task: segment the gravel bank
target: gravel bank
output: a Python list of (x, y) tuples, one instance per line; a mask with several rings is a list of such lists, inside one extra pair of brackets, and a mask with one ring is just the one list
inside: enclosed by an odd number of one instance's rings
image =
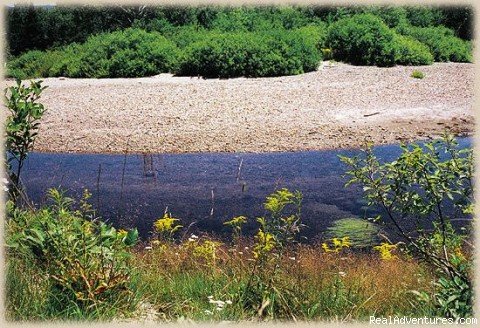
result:
[[(473, 132), (474, 64), (438, 63), (431, 66), (415, 67), (398, 66), (393, 68), (359, 67), (343, 64), (321, 68), (315, 72), (296, 76), (251, 79), (241, 78), (221, 80), (171, 76), (166, 74), (148, 78), (124, 79), (81, 79), (49, 78), (44, 80), (48, 88), (41, 99), (48, 109), (44, 117), (35, 151), (62, 152), (116, 153), (127, 152), (253, 152), (315, 150), (361, 146), (366, 138), (378, 143), (388, 143), (425, 138), (440, 134), (446, 129), (459, 133)], [(409, 76), (414, 69), (419, 69), (427, 76), (423, 79), (415, 79)]]

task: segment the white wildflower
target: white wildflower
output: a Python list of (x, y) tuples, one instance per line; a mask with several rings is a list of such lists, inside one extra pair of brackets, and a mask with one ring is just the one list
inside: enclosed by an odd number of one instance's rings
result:
[(213, 312), (209, 310), (205, 310), (204, 313), (210, 315), (214, 314), (213, 313)]
[(225, 304), (226, 303), (220, 300), (215, 300), (211, 299), (210, 298), (209, 303), (214, 304), (218, 305), (217, 306), (217, 307), (221, 307), (222, 307), (222, 309)]

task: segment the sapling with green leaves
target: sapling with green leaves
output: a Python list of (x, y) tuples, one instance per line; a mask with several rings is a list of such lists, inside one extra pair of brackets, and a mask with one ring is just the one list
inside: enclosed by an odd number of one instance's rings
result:
[[(362, 156), (347, 157), (341, 156), (341, 160), (349, 167), (347, 174), (350, 178), (348, 185), (354, 183), (360, 184), (370, 205), (380, 206), (384, 213), (381, 217), (386, 225), (390, 225), (406, 243), (411, 252), (437, 268), (443, 277), (457, 286), (459, 291), (470, 294), (460, 299), (467, 299), (462, 310), (457, 312), (466, 315), (471, 314), (472, 306), (471, 294), (472, 290), (470, 272), (471, 263), (463, 253), (468, 243), (468, 235), (457, 231), (453, 228), (452, 219), (467, 219), (473, 213), (473, 152), (469, 148), (460, 150), (457, 141), (450, 135), (446, 135), (441, 139), (423, 144), (401, 145), (402, 153), (396, 160), (382, 164), (374, 154), (370, 143), (363, 152)], [(406, 227), (416, 227), (410, 230)]]
[[(23, 166), (28, 154), (33, 148), (39, 129), (41, 119), (45, 111), (44, 105), (38, 102), (42, 92), (46, 87), (42, 85), (42, 81), (31, 81), (29, 86), (25, 86), (22, 81), (17, 79), (16, 84), (5, 89), (5, 100), (8, 111), (8, 115), (5, 128), (6, 134), (7, 165), (10, 179), (14, 186), (14, 190), (12, 194), (14, 198), (21, 188), (20, 183), (20, 177)], [(16, 171), (12, 170), (12, 164), (16, 162)]]

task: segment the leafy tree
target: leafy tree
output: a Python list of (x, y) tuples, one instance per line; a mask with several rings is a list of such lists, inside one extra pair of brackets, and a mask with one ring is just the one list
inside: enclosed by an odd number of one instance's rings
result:
[(452, 28), (457, 36), (463, 39), (470, 40), (472, 39), (474, 35), (473, 28), (474, 16), (472, 7), (446, 7), (441, 9), (443, 14), (442, 23), (447, 27)]
[[(16, 200), (16, 194), (20, 189), (20, 174), (28, 154), (32, 149), (38, 133), (39, 126), (39, 122), (45, 111), (43, 104), (37, 102), (42, 92), (46, 87), (42, 86), (42, 81), (32, 81), (29, 86), (22, 85), (21, 81), (17, 79), (16, 85), (10, 87), (5, 90), (5, 98), (9, 116), (7, 117), (5, 131), (6, 129), (6, 139), (7, 161), (8, 170), (15, 189), (11, 192)], [(12, 171), (12, 163), (16, 163), (16, 170)]]
[(411, 25), (421, 27), (435, 26), (440, 24), (442, 19), (442, 13), (439, 7), (419, 6), (407, 6), (406, 8), (407, 14), (407, 18)]
[[(455, 231), (452, 221), (460, 216), (464, 218), (473, 213), (473, 155), (471, 149), (459, 150), (457, 142), (450, 136), (445, 136), (443, 139), (421, 145), (402, 146), (402, 154), (394, 161), (382, 164), (373, 153), (371, 145), (363, 152), (365, 156), (341, 157), (342, 161), (350, 167), (346, 174), (351, 177), (348, 184), (357, 183), (363, 186), (364, 193), (370, 205), (380, 206), (384, 213), (380, 219), (395, 230), (407, 244), (411, 252), (423, 259), (438, 269), (442, 277), (439, 283), (444, 286), (436, 297), (444, 316), (467, 316), (472, 314), (472, 286), (470, 274), (471, 262), (465, 254), (465, 249), (468, 244), (468, 236)], [(445, 310), (445, 303), (452, 301), (456, 297), (458, 301), (454, 313)], [(441, 294), (446, 288), (456, 291), (450, 300)]]

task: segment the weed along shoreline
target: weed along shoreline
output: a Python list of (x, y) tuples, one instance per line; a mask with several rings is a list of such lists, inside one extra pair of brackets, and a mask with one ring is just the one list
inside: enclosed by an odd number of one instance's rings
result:
[[(367, 138), (377, 144), (388, 144), (425, 139), (441, 135), (446, 130), (459, 135), (473, 132), (473, 90), (474, 64), (456, 63), (435, 63), (430, 66), (399, 66), (384, 68), (337, 63), (332, 67), (326, 66), (314, 72), (293, 76), (262, 78), (204, 79), (186, 77), (176, 77), (166, 74), (147, 78), (89, 79), (49, 78), (43, 79), (48, 87), (42, 95), (42, 102), (47, 109), (35, 145), (35, 151), (48, 152), (113, 153), (259, 152), (317, 150), (361, 147)], [(426, 75), (422, 80), (410, 76), (415, 69), (420, 69)]]

